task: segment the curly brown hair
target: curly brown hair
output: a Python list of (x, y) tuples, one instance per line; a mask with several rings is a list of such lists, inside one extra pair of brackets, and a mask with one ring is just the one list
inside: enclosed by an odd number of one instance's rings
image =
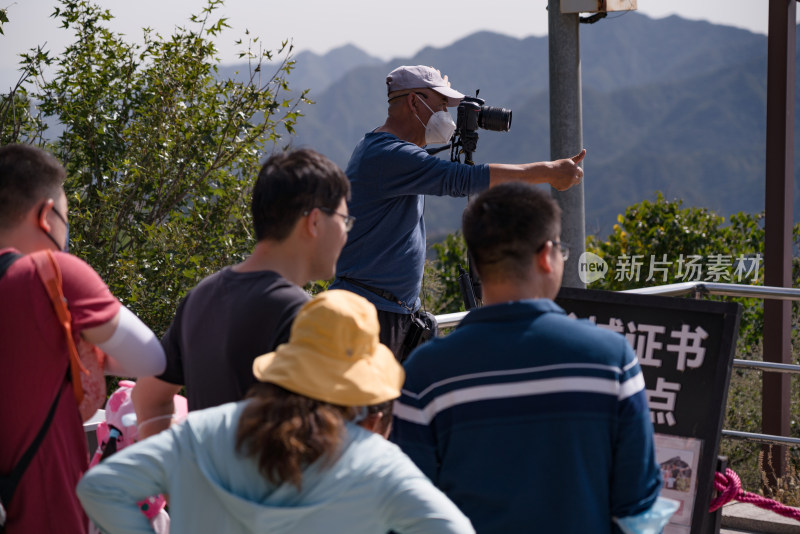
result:
[(257, 458), (260, 473), (274, 484), (290, 482), (300, 490), (303, 470), (312, 463), (321, 459), (323, 466), (330, 466), (336, 459), (344, 436), (345, 422), (354, 418), (358, 409), (331, 404), (294, 393), (274, 384), (258, 382), (249, 392), (250, 401), (243, 411), (238, 424), (236, 439), (237, 450), (248, 456)]

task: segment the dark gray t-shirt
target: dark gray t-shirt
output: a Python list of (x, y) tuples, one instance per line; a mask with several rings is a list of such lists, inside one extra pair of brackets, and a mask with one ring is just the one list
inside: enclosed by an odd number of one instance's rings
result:
[(161, 341), (167, 356), (167, 368), (159, 378), (167, 382), (185, 385), (189, 410), (202, 409), (242, 399), (256, 381), (252, 373), (252, 362), (257, 356), (273, 351), (280, 344), (288, 341), (291, 324), (298, 310), (310, 297), (299, 287), (272, 271), (238, 273), (227, 267), (201, 281), (179, 304), (175, 318)]

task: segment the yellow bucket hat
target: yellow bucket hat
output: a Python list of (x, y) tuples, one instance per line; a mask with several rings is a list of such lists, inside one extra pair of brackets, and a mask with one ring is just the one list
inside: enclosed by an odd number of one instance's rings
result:
[(363, 297), (344, 290), (331, 290), (319, 294), (300, 309), (292, 325), (288, 343), (279, 345), (275, 351), (255, 358), (252, 371), (259, 381), (273, 383), (298, 394), (329, 403), (345, 406), (364, 406), (378, 404), (398, 397), (405, 378), (404, 370), (388, 347), (379, 343), (379, 325), (375, 307)]

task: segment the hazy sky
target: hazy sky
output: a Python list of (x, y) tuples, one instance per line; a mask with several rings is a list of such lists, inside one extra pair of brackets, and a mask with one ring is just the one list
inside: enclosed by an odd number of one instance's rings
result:
[[(248, 28), (253, 35), (261, 36), (266, 48), (275, 49), (282, 39), (292, 38), (296, 51), (307, 50), (321, 53), (350, 42), (371, 54), (386, 59), (410, 56), (426, 45), (441, 47), (479, 30), (489, 30), (517, 37), (547, 34), (547, 0), (462, 0), (447, 3), (429, 0), (406, 0), (399, 2), (380, 0), (228, 0), (219, 13), (228, 18), (231, 26), (217, 42), (222, 62), (235, 62), (237, 49), (233, 44)], [(0, 0), (0, 6), (7, 7), (10, 22), (4, 26), (5, 36), (0, 36), (0, 90), (6, 90), (15, 79), (19, 53), (44, 42), (54, 51), (60, 50), (72, 37), (49, 16), (57, 2), (52, 0)], [(639, 12), (655, 18), (676, 14), (688, 19), (701, 20), (738, 27), (765, 34), (767, 28), (768, 0), (638, 0)], [(110, 28), (126, 34), (132, 39), (140, 40), (142, 27), (148, 26), (164, 34), (187, 21), (190, 14), (200, 11), (205, 4), (204, 0), (94, 0), (115, 15)]]

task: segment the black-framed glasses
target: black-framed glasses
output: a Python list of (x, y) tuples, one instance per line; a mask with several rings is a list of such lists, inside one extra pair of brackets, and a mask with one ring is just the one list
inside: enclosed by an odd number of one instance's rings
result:
[(548, 240), (539, 247), (536, 252), (540, 252), (544, 248), (548, 242), (552, 242), (553, 246), (559, 248), (561, 254), (564, 261), (566, 261), (569, 257), (569, 253), (570, 249), (568, 244), (560, 241), (554, 241)]
[[(346, 232), (350, 232), (353, 227), (356, 220), (354, 216), (342, 214), (330, 208), (323, 207), (316, 208), (330, 216), (335, 215), (342, 217), (344, 222), (345, 230)], [(304, 215), (308, 215), (311, 210), (304, 212)]]

